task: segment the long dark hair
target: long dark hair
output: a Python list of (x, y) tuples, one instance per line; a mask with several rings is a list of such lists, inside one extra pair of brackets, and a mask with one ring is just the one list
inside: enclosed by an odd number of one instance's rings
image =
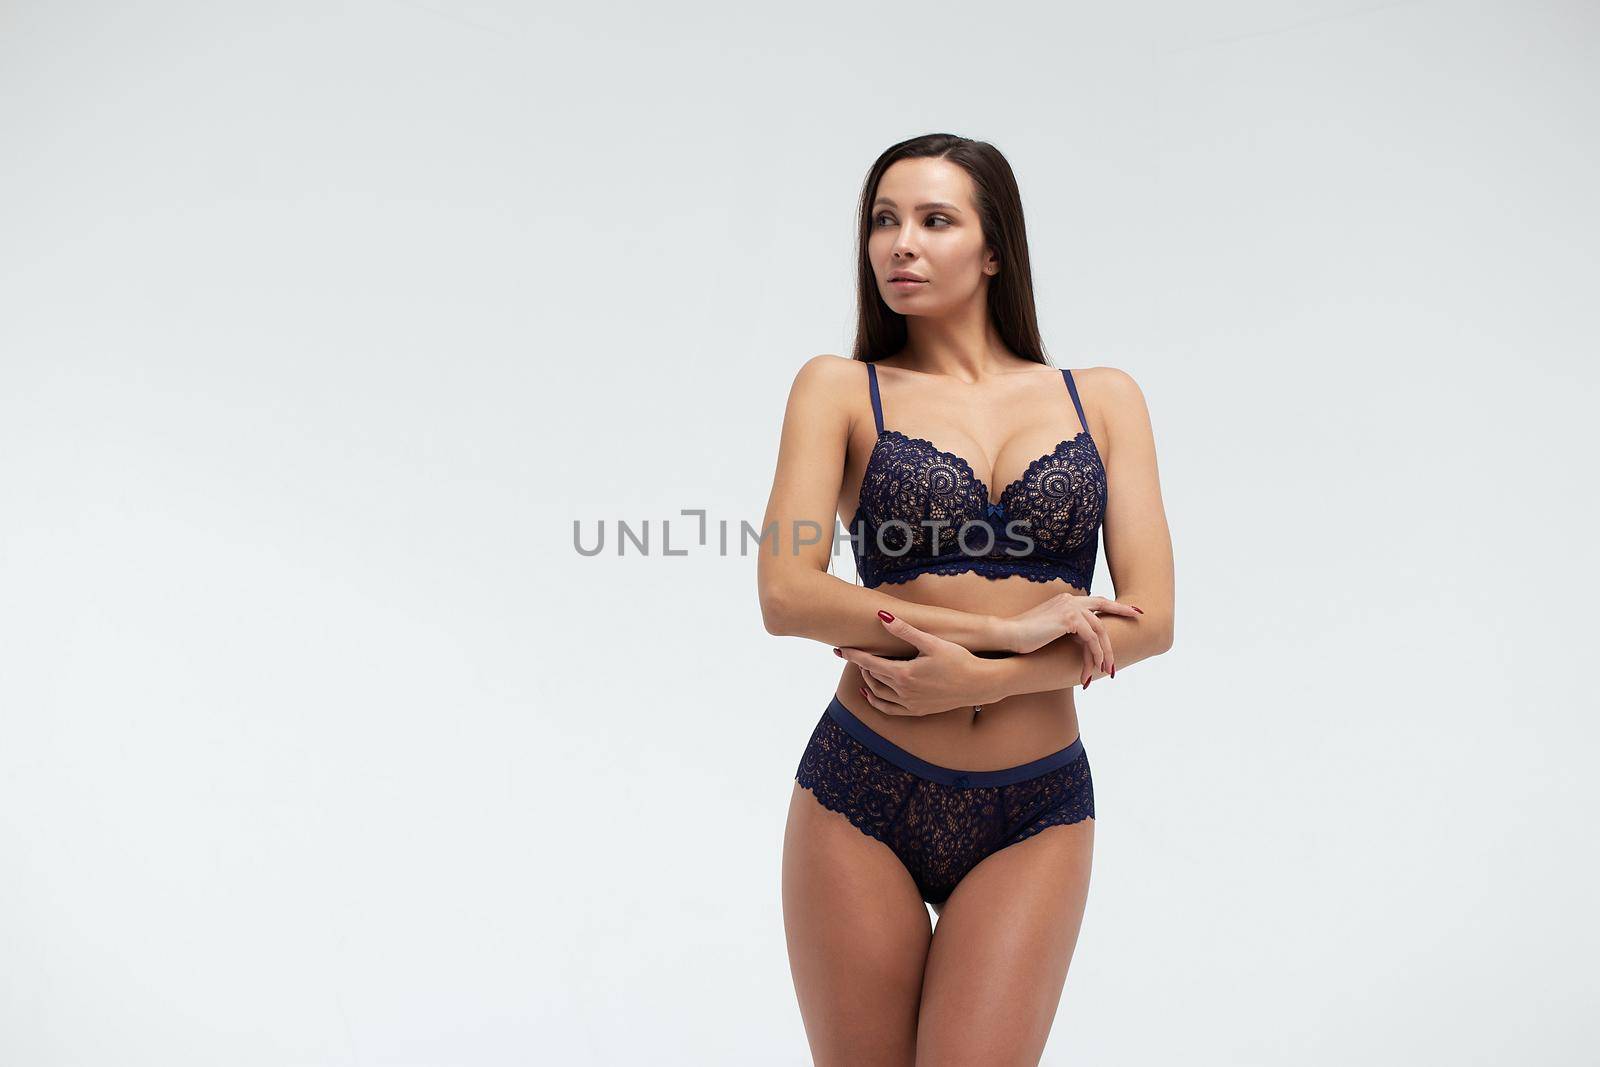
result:
[(857, 301), (858, 317), (852, 358), (869, 363), (902, 350), (908, 339), (905, 317), (889, 308), (881, 297), (868, 255), (868, 242), (874, 217), (873, 205), (881, 178), (890, 165), (904, 158), (944, 158), (964, 168), (971, 177), (981, 230), (987, 244), (997, 252), (1001, 270), (989, 280), (988, 311), (1000, 337), (1011, 350), (1026, 359), (1049, 365), (1038, 327), (1021, 198), (1013, 171), (1004, 156), (991, 144), (951, 134), (926, 134), (895, 144), (883, 152), (866, 175), (859, 204)]

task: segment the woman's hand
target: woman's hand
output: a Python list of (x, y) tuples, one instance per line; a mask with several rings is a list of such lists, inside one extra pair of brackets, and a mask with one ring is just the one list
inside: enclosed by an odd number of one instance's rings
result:
[(1098, 668), (1108, 674), (1114, 673), (1115, 660), (1109, 636), (1095, 611), (1100, 611), (1135, 618), (1143, 612), (1136, 606), (1101, 597), (1061, 593), (1028, 610), (1000, 621), (1007, 638), (1006, 649), (1021, 654), (1033, 652), (1061, 636), (1070, 635), (1083, 645), (1085, 666)]
[(982, 705), (1002, 698), (995, 690), (992, 665), (997, 661), (977, 657), (961, 645), (927, 633), (892, 615), (886, 621), (880, 612), (880, 620), (888, 632), (914, 646), (919, 654), (908, 660), (889, 659), (855, 648), (834, 649), (837, 654), (858, 666), (866, 682), (868, 704), (888, 714), (918, 716), (941, 713), (960, 707)]

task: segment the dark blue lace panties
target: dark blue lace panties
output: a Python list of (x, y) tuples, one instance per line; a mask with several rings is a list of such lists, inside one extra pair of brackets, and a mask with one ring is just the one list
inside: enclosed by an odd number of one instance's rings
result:
[(834, 697), (817, 724), (800, 761), (795, 779), (825, 806), (846, 816), (859, 830), (888, 844), (908, 870), (926, 902), (942, 905), (958, 882), (986, 856), (1050, 827), (1094, 817), (1092, 777), (1081, 737), (1065, 748), (1025, 764), (992, 771), (963, 771), (927, 763), (871, 729)]

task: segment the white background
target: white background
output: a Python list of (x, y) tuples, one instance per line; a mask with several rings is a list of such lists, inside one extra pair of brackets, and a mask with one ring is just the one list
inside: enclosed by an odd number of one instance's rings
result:
[[(685, 519), (662, 556), (660, 522), (703, 507), (712, 523), (760, 523), (789, 382), (811, 354), (850, 351), (856, 194), (871, 159), (895, 140), (941, 130), (993, 141), (1020, 177), (1046, 344), (1059, 366), (1121, 366), (1143, 386), (1154, 422), (1178, 574), (1176, 647), (1078, 698), (1097, 788), (1097, 847), (1088, 913), (1044, 1063), (1112, 1065), (1580, 1064), (1597, 1056), (1594, 606), (1593, 531), (1600, 15), (1593, 3), (1146, 2), (1116, 5), (624, 5), (580, 10), (484, 0), (333, 4), (6, 4), (0, 22), (0, 1055), (5, 1064), (808, 1064), (784, 947), (779, 891), (781, 838), (793, 769), (841, 669), (825, 646), (763, 632), (753, 558), (694, 545)], [(615, 556), (615, 520), (652, 524), (651, 554)], [(573, 520), (614, 535), (599, 558), (574, 551)]]

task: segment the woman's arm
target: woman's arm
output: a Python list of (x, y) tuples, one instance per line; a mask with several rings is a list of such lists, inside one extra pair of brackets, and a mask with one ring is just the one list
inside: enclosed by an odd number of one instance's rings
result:
[[(1107, 475), (1108, 497), (1102, 532), (1116, 600), (1140, 605), (1144, 613), (1135, 619), (1109, 614), (1100, 615), (1112, 648), (1114, 664), (1119, 669), (1170, 650), (1173, 640), (1174, 564), (1169, 530), (1161, 497), (1152, 428), (1143, 394), (1133, 378), (1122, 370), (1108, 367), (1095, 369), (1096, 391), (1104, 398), (1103, 409), (1108, 441), (1103, 457)], [(1034, 652), (985, 661), (993, 675), (994, 690), (1004, 695), (1055, 690), (1106, 676), (1104, 671), (1087, 663), (1082, 644), (1062, 636)]]
[(1000, 621), (993, 616), (901, 600), (878, 590), (844, 582), (827, 572), (854, 415), (845, 398), (868, 395), (865, 368), (860, 362), (831, 354), (812, 357), (798, 372), (788, 399), (773, 486), (762, 525), (757, 579), (763, 620), (769, 634), (804, 637), (831, 645), (861, 648), (888, 656), (915, 656), (916, 647), (886, 632), (876, 613), (882, 609), (924, 631), (977, 651), (1003, 649)]
[[(1087, 686), (1093, 679), (1106, 677), (1106, 672), (1089, 663), (1083, 645), (1066, 635), (1033, 652), (994, 658), (980, 658), (981, 669), (990, 676), (984, 690), (991, 693), (989, 704), (1016, 694), (1052, 691), (1077, 685)], [(1135, 662), (1163, 653), (1171, 647), (1171, 628), (1160, 632), (1148, 627), (1145, 621), (1107, 615), (1101, 618), (1112, 644), (1116, 668), (1120, 670)]]

